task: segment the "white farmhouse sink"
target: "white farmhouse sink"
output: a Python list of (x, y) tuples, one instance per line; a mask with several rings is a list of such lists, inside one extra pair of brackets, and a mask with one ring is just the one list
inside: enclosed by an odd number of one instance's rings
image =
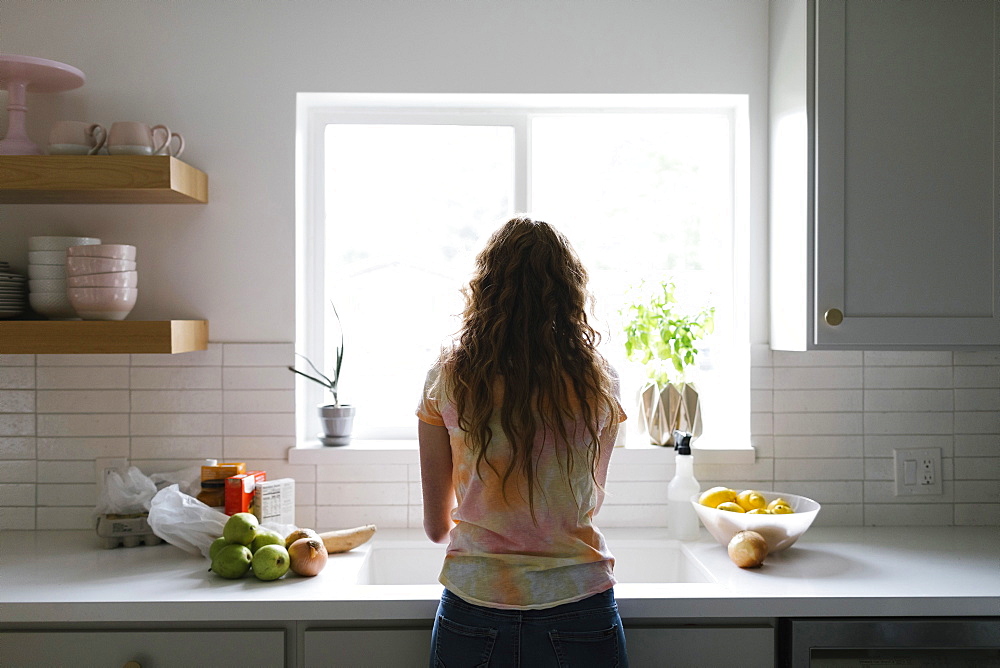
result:
[[(620, 541), (613, 544), (612, 551), (616, 558), (615, 573), (618, 583), (710, 583), (714, 581), (677, 541)], [(404, 585), (437, 584), (445, 552), (445, 546), (405, 541), (376, 542), (374, 541), (360, 569), (357, 582), (363, 585)]]

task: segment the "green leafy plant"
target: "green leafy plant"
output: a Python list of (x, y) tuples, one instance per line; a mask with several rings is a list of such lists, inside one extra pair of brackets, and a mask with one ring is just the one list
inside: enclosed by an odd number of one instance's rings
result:
[(704, 308), (694, 313), (679, 312), (675, 295), (676, 288), (674, 282), (667, 280), (652, 285), (644, 281), (634, 290), (632, 302), (622, 309), (621, 314), (625, 320), (624, 330), (626, 335), (625, 346), (628, 359), (645, 365), (648, 377), (662, 387), (671, 384), (677, 385), (688, 382), (689, 371), (695, 367), (699, 350), (696, 344), (714, 330), (714, 307)]
[(338, 389), (344, 350), (344, 339), (340, 319), (335, 306), (331, 303), (340, 335), (340, 339), (335, 352), (335, 363), (331, 377), (325, 375), (306, 357), (297, 353), (296, 356), (304, 359), (316, 376), (311, 375), (298, 370), (292, 366), (286, 367), (291, 371), (323, 386), (331, 393), (333, 400), (332, 406), (340, 406), (338, 398)]

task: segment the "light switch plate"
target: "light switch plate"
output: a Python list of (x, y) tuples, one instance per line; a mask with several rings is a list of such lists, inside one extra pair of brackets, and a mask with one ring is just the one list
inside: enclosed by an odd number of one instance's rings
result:
[(932, 495), (938, 495), (943, 494), (941, 448), (916, 448), (914, 449), (894, 449), (895, 491), (895, 496)]
[(95, 461), (98, 499), (103, 498), (104, 487), (107, 476), (111, 471), (117, 471), (120, 475), (124, 475), (128, 469), (129, 461), (127, 458), (97, 458)]

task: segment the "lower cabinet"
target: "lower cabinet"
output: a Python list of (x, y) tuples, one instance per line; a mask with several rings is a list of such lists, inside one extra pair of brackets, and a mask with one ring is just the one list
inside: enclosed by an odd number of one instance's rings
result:
[(57, 630), (0, 632), (0, 665), (5, 667), (80, 666), (96, 666), (140, 668), (189, 668), (193, 666), (212, 666), (216, 668), (245, 668), (249, 666), (284, 666), (286, 662), (285, 629), (255, 629), (247, 628), (240, 630), (164, 630), (160, 631), (108, 630), (66, 631)]
[(352, 668), (383, 667), (427, 667), (430, 653), (431, 628), (429, 624), (426, 628), (386, 629), (359, 629), (355, 628), (329, 629), (308, 629), (304, 631), (303, 661), (299, 664), (307, 668), (317, 668), (348, 667)]
[(637, 667), (652, 666), (669, 666), (673, 668), (704, 668), (710, 666), (731, 666), (741, 668), (772, 668), (775, 664), (775, 640), (774, 629), (770, 626), (645, 626), (639, 621), (632, 623), (625, 619), (624, 624), (630, 664)]

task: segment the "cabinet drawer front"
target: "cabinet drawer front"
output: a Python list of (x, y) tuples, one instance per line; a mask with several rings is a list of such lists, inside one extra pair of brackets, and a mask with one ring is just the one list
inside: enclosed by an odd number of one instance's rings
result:
[(250, 666), (283, 666), (285, 662), (284, 630), (204, 631), (130, 631), (52, 631), (0, 632), (0, 665), (7, 667), (38, 666), (121, 666), (132, 660), (147, 668), (188, 668), (201, 665), (238, 668)]
[(774, 630), (770, 627), (696, 627), (690, 626), (650, 628), (637, 628), (625, 620), (624, 625), (630, 665), (637, 666), (674, 666), (678, 667), (731, 666), (742, 668), (771, 668), (775, 665)]
[(353, 668), (383, 668), (388, 666), (403, 668), (409, 667), (420, 668), (427, 665), (430, 653), (431, 627), (420, 629), (313, 629), (304, 631), (304, 666), (309, 667), (349, 666)]

